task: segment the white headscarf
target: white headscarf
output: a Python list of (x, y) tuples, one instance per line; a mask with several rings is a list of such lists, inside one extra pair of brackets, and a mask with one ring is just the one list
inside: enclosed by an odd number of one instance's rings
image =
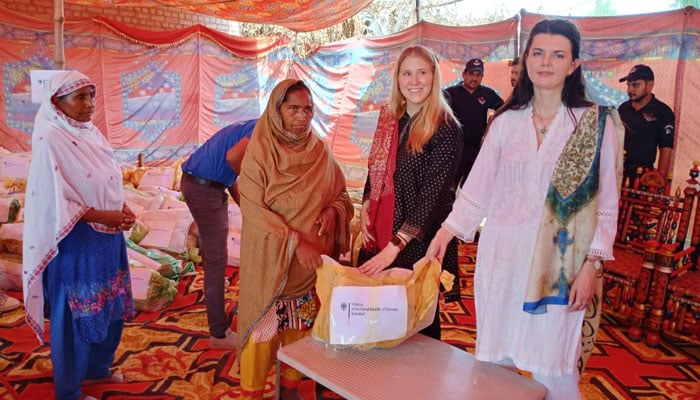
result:
[[(58, 244), (72, 229), (85, 212), (91, 208), (102, 210), (121, 210), (123, 205), (122, 173), (113, 156), (113, 150), (98, 128), (90, 122), (79, 122), (68, 117), (51, 102), (51, 96), (68, 94), (86, 86), (95, 86), (86, 75), (76, 71), (61, 71), (52, 77), (48, 96), (44, 99), (36, 116), (32, 138), (32, 159), (30, 165), (26, 192), (23, 246), (23, 286), (27, 322), (38, 336), (39, 341), (43, 344), (44, 328), (44, 300), (42, 282), (42, 275), (47, 265), (58, 253)], [(114, 233), (118, 231), (93, 223), (93, 228), (99, 231)]]

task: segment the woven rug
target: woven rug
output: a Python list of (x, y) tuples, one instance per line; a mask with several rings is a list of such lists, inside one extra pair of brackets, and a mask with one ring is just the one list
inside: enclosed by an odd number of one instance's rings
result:
[[(196, 275), (183, 278), (179, 285), (179, 291), (172, 304), (157, 312), (142, 312), (127, 323), (114, 365), (133, 382), (123, 384), (85, 383), (82, 392), (102, 399), (145, 399), (162, 400), (237, 399), (240, 393), (239, 380), (234, 364), (235, 352), (208, 349), (208, 333), (204, 308), (201, 269)], [(581, 387), (584, 399), (700, 399), (700, 347), (663, 340), (658, 348), (650, 348), (642, 343), (631, 342), (626, 336), (624, 327), (604, 317), (594, 353), (582, 378)], [(48, 344), (40, 347), (34, 335), (25, 323), (23, 310), (19, 309), (0, 315), (0, 399), (52, 399), (54, 395)], [(475, 256), (474, 246), (462, 246), (460, 250), (462, 294), (462, 301), (440, 305), (444, 341), (473, 353), (475, 341), (475, 325), (472, 276)], [(319, 387), (309, 380), (304, 380), (301, 389), (304, 400), (339, 399), (333, 393)], [(238, 296), (237, 269), (231, 267), (232, 284), (227, 289), (227, 308), (234, 313)], [(265, 398), (272, 398), (274, 391), (274, 373), (270, 373)], [(21, 298), (20, 292), (8, 292), (12, 296)]]

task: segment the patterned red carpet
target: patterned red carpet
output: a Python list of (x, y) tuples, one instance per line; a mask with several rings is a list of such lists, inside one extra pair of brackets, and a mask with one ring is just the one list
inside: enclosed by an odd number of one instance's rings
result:
[[(85, 382), (83, 392), (104, 400), (143, 399), (161, 400), (236, 399), (239, 393), (239, 380), (234, 363), (234, 351), (208, 350), (208, 336), (203, 302), (202, 277), (198, 275), (181, 280), (178, 294), (172, 304), (160, 312), (140, 313), (127, 324), (114, 366), (130, 378), (131, 383), (111, 384)], [(585, 399), (700, 399), (700, 347), (665, 341), (656, 349), (628, 341), (624, 328), (604, 318), (594, 354), (582, 379), (581, 388)], [(0, 399), (50, 399), (54, 397), (48, 346), (39, 346), (34, 335), (25, 323), (22, 308), (0, 315)], [(443, 340), (472, 352), (475, 339), (475, 325), (472, 291), (473, 249), (465, 246), (462, 250), (462, 301), (440, 305), (443, 324)], [(302, 393), (305, 400), (317, 400), (338, 398), (331, 393), (320, 389), (316, 392), (313, 382), (303, 381)], [(235, 310), (237, 298), (237, 270), (232, 269), (233, 284), (227, 292), (228, 307)], [(265, 398), (272, 398), (274, 378), (271, 373)], [(9, 292), (19, 298), (19, 292)]]

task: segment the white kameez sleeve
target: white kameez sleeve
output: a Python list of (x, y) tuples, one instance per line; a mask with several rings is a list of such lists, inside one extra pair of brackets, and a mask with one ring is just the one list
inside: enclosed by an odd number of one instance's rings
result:
[(601, 257), (605, 260), (613, 260), (613, 246), (616, 234), (619, 206), (619, 187), (617, 181), (616, 166), (619, 143), (616, 130), (611, 118), (607, 116), (601, 152), (599, 183), (599, 196), (597, 206), (597, 224), (588, 254)]
[(463, 241), (468, 242), (472, 241), (481, 222), (486, 216), (492, 193), (493, 184), (498, 172), (500, 161), (500, 139), (504, 118), (496, 118), (491, 124), (475, 162), (453, 205), (452, 211), (443, 223), (444, 227), (456, 237)]

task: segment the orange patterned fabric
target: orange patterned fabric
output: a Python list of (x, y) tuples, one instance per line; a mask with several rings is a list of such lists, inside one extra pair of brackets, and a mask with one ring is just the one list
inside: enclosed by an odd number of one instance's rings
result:
[[(154, 312), (138, 312), (135, 318), (126, 325), (113, 367), (127, 376), (130, 382), (119, 384), (88, 381), (83, 387), (84, 393), (100, 399), (157, 399), (162, 400), (185, 399), (190, 400), (241, 399), (240, 376), (233, 371), (236, 352), (208, 348), (209, 334), (202, 306), (204, 297), (202, 269), (197, 267), (196, 273), (182, 278), (172, 305)], [(604, 316), (596, 346), (597, 350), (591, 357), (580, 383), (583, 399), (591, 400), (651, 398), (664, 399), (697, 399), (700, 364), (697, 347), (673, 340), (662, 340), (657, 348), (650, 348), (643, 341), (633, 342), (626, 337), (628, 327)], [(24, 311), (20, 308), (0, 315), (0, 335), (3, 345), (0, 360), (0, 399), (54, 399), (54, 387), (46, 360), (48, 348), (31, 339), (33, 333), (24, 318)], [(460, 245), (460, 274), (462, 293), (461, 302), (440, 303), (444, 341), (473, 354), (475, 343), (475, 316), (473, 292), (473, 275), (477, 246), (473, 244)], [(239, 268), (227, 268), (227, 276), (231, 276), (231, 285), (226, 288), (226, 306), (229, 311), (235, 310), (239, 299)], [(319, 387), (319, 393), (314, 395), (314, 381), (305, 378), (298, 387), (304, 399), (333, 400), (339, 396)], [(275, 373), (271, 371), (263, 391), (267, 400), (273, 398)], [(8, 295), (21, 299), (21, 292), (9, 291)], [(337, 354), (330, 348), (329, 356)]]
[(369, 4), (370, 0), (280, 0), (276, 1), (262, 0), (223, 1), (215, 0), (65, 0), (66, 3), (77, 4), (99, 8), (105, 7), (136, 6), (170, 7), (184, 9), (192, 12), (235, 21), (251, 23), (280, 25), (299, 32), (307, 32), (325, 28), (343, 21), (357, 14)]

